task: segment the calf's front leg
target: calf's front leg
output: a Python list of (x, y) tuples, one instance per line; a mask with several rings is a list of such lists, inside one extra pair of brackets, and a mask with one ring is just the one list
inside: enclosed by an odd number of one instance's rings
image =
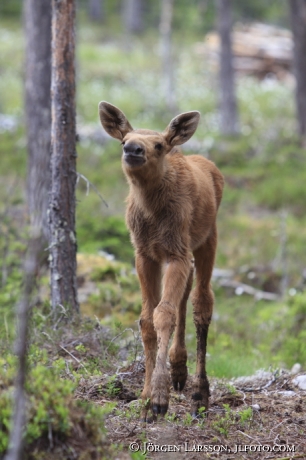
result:
[(185, 342), (186, 311), (188, 298), (192, 287), (193, 277), (193, 268), (191, 268), (184, 294), (176, 313), (176, 325), (173, 340), (169, 352), (169, 356), (171, 368), (171, 377), (173, 386), (176, 391), (183, 391), (188, 375), (187, 366), (187, 352)]
[(154, 326), (157, 336), (157, 351), (156, 362), (151, 381), (151, 406), (154, 414), (166, 414), (169, 404), (170, 384), (170, 380), (167, 368), (167, 359), (169, 342), (176, 323), (176, 314), (185, 292), (187, 283), (191, 269), (191, 260), (187, 257), (183, 259), (175, 259), (170, 261), (165, 271), (162, 297), (160, 302), (154, 311), (153, 318)]
[(151, 397), (151, 381), (153, 370), (155, 366), (157, 345), (157, 337), (153, 322), (153, 314), (154, 308), (159, 304), (161, 293), (161, 265), (149, 258), (136, 253), (136, 267), (140, 283), (142, 294), (142, 310), (140, 318), (140, 326), (145, 355), (145, 381), (143, 390), (141, 395), (144, 405), (141, 416), (143, 421), (149, 421), (148, 412), (148, 402)]

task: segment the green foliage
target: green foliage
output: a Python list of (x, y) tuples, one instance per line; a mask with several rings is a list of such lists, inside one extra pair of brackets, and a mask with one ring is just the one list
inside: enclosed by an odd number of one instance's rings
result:
[[(49, 369), (42, 365), (37, 365), (32, 371), (26, 388), (29, 394), (29, 403), (30, 407), (27, 426), (26, 439), (29, 443), (47, 434), (50, 429), (55, 433), (60, 433), (68, 435), (71, 427), (72, 422), (69, 409), (75, 387), (75, 383), (68, 380), (60, 379), (55, 378), (55, 374), (53, 369)], [(50, 381), (54, 382), (51, 387), (53, 391), (50, 391)]]
[(229, 383), (224, 385), (226, 386), (226, 387), (228, 391), (231, 395), (236, 395), (237, 393), (237, 391), (235, 387)]
[(142, 303), (138, 278), (135, 273), (131, 273), (131, 267), (125, 264), (114, 261), (105, 263), (95, 267), (89, 277), (97, 283), (97, 290), (88, 297), (86, 309), (88, 313), (95, 313), (105, 321), (112, 318), (116, 321), (121, 321), (126, 325), (131, 323), (131, 319), (136, 319), (140, 312)]
[(198, 424), (200, 428), (205, 429), (206, 416), (207, 416), (206, 408), (203, 406), (198, 409), (198, 413), (197, 417), (198, 421)]
[[(216, 6), (214, 0), (203, 1), (197, 0), (187, 3), (183, 0), (177, 0), (175, 5), (173, 23), (174, 33), (181, 34), (181, 39), (188, 40), (191, 34), (193, 39), (202, 34), (215, 27), (216, 16)], [(263, 0), (253, 0), (246, 3), (242, 0), (238, 0), (233, 3), (234, 17), (237, 21), (245, 20), (270, 21), (274, 23), (284, 24), (288, 25), (287, 10), (287, 5), (285, 0), (272, 0), (268, 3)], [(103, 19), (103, 28), (100, 23), (95, 24), (92, 21), (91, 26), (95, 33), (95, 37), (99, 36), (106, 38), (111, 34), (116, 37), (122, 34), (123, 25), (122, 22), (122, 3), (118, 0), (104, 0), (103, 5), (103, 10), (107, 20)], [(146, 2), (146, 7), (144, 11), (144, 30), (142, 36), (148, 35), (148, 32), (156, 34), (160, 19), (160, 8), (158, 3), (151, 0)], [(9, 18), (19, 18), (22, 12), (22, 4), (21, 0), (2, 0), (0, 7), (0, 13), (2, 17)], [(87, 20), (88, 2), (85, 0), (78, 1), (78, 13), (79, 19)]]
[(234, 15), (235, 19), (240, 21), (245, 19), (250, 20), (265, 21), (288, 26), (288, 17), (287, 8), (288, 8), (286, 0), (271, 0), (267, 3), (265, 0), (261, 0), (245, 2), (244, 0), (236, 0), (233, 4), (234, 11)]
[(273, 343), (273, 349), (277, 355), (278, 359), (281, 359), (289, 367), (298, 362), (301, 363), (306, 363), (306, 351), (304, 346), (306, 338), (306, 294), (305, 292), (299, 293), (289, 299), (288, 304), (283, 311), (283, 314), (276, 327), (278, 326), (278, 332), (277, 336), (275, 335)]
[(171, 413), (168, 411), (165, 416), (165, 419), (171, 423), (175, 423), (178, 419), (177, 414), (175, 412)]
[(112, 398), (116, 397), (120, 391), (120, 386), (118, 386), (118, 378), (116, 375), (112, 375), (114, 376), (109, 377), (106, 387), (106, 392), (109, 397)]
[(3, 0), (1, 1), (0, 10), (0, 15), (3, 16), (11, 17), (20, 16), (20, 15), (22, 11), (22, 2), (19, 0)]
[(1, 338), (0, 345), (0, 352), (11, 342), (15, 335), (14, 326), (14, 321), (15, 305), (20, 297), (22, 280), (21, 263), (23, 259), (25, 251), (24, 237), (22, 229), (19, 228), (19, 223), (14, 221), (12, 214), (13, 208), (18, 216), (18, 207), (12, 203), (11, 197), (6, 197), (7, 201), (0, 206), (0, 315), (2, 319), (0, 322), (0, 334)]
[[(217, 290), (215, 311), (209, 330), (208, 342), (207, 371), (210, 376), (230, 378), (254, 374), (257, 369), (267, 368), (271, 365), (284, 367), (290, 369), (295, 362), (305, 363), (306, 359), (304, 343), (305, 343), (305, 317), (306, 293), (299, 293), (280, 302), (272, 302), (256, 301), (248, 296), (243, 296), (228, 297)], [(191, 374), (195, 372), (196, 346), (196, 338), (191, 333), (194, 329), (191, 308), (189, 304), (187, 316), (187, 335), (190, 330), (188, 338), (188, 365)], [(228, 392), (236, 392), (234, 387), (228, 386)]]
[(118, 408), (116, 411), (116, 415), (124, 417), (128, 422), (138, 421), (140, 417), (141, 411), (141, 403), (138, 401), (132, 401), (127, 405), (123, 406), (123, 408), (119, 410)]
[(121, 264), (114, 262), (109, 262), (102, 266), (94, 268), (89, 278), (93, 281), (114, 281), (116, 282), (122, 271), (123, 272), (124, 272), (126, 267), (122, 264)]
[[(76, 436), (82, 433), (82, 454), (87, 458), (91, 458), (91, 452), (100, 453), (105, 452), (106, 458), (112, 458), (104, 443), (105, 438), (104, 421), (105, 415), (114, 409), (114, 405), (97, 406), (90, 402), (75, 400), (74, 393), (84, 375), (87, 377), (89, 370), (92, 376), (98, 371), (101, 376), (103, 357), (101, 350), (101, 338), (105, 339), (105, 350), (109, 342), (99, 330), (99, 324), (86, 320), (81, 321), (76, 319), (70, 325), (70, 331), (66, 330), (63, 326), (57, 330), (53, 328), (51, 315), (44, 316), (44, 307), (39, 309), (34, 308), (32, 316), (31, 335), (31, 341), (28, 352), (28, 375), (26, 384), (27, 404), (26, 423), (24, 435), (26, 452), (25, 459), (41, 459), (47, 445), (56, 458), (64, 458), (62, 452), (62, 446), (70, 446)], [(4, 453), (7, 447), (13, 403), (13, 381), (16, 370), (16, 358), (10, 354), (7, 347), (2, 350), (0, 361), (0, 456)], [(70, 355), (65, 347), (58, 348), (57, 340), (64, 340), (66, 333), (71, 341), (71, 334), (75, 334), (74, 343), (76, 342), (74, 349), (66, 345), (71, 350)], [(115, 383), (111, 378), (108, 389), (111, 394), (116, 394)], [(92, 361), (94, 351), (97, 355), (94, 368)], [(108, 361), (106, 368), (110, 366), (110, 353), (107, 353)], [(51, 438), (54, 445), (49, 444)], [(64, 357), (58, 353), (65, 353)], [(42, 458), (49, 459), (46, 455)], [(32, 456), (28, 457), (29, 452)]]
[[(0, 90), (0, 113), (18, 116), (20, 116), (22, 112), (23, 86), (22, 80), (23, 70), (23, 57), (24, 47), (23, 32), (20, 23), (11, 21), (2, 21), (1, 26), (0, 55), (0, 67), (1, 71)], [(2, 0), (0, 7), (0, 17), (2, 17), (1, 12), (1, 6), (5, 3), (12, 6), (16, 3), (15, 0)]]
[(83, 226), (78, 226), (78, 236), (80, 244), (80, 250), (87, 251), (102, 250), (113, 255), (118, 259), (130, 262), (133, 260), (133, 249), (130, 243), (130, 238), (123, 217), (119, 216), (112, 216), (105, 218), (98, 219), (96, 214), (87, 214), (87, 219), (82, 218), (82, 222), (78, 223)]
[(226, 438), (229, 436), (229, 432), (232, 427), (237, 429), (237, 421), (238, 421), (242, 430), (249, 426), (252, 420), (253, 412), (251, 407), (247, 407), (240, 410), (236, 412), (232, 410), (229, 404), (223, 404), (224, 413), (217, 418), (212, 424), (212, 428), (214, 428), (218, 433)]
[(10, 428), (11, 424), (12, 406), (12, 393), (13, 389), (12, 387), (15, 369), (15, 360), (12, 355), (8, 355), (6, 360), (2, 356), (0, 359), (0, 386), (1, 390), (0, 395), (0, 454), (4, 452), (8, 445), (8, 435)]
[[(26, 442), (30, 443), (37, 439), (47, 435), (50, 428), (53, 433), (60, 433), (68, 435), (72, 424), (69, 406), (72, 402), (73, 393), (75, 386), (73, 382), (56, 378), (56, 373), (53, 368), (48, 368), (43, 365), (37, 365), (31, 369), (26, 388), (28, 399), (27, 422), (25, 436)], [(0, 365), (1, 379), (4, 379), (5, 390), (0, 394), (0, 419), (2, 422), (0, 453), (5, 451), (7, 445), (10, 426), (10, 419), (12, 408), (12, 380), (14, 367), (10, 363), (13, 359), (8, 355), (8, 362), (4, 365)], [(51, 386), (49, 382), (53, 382)]]
[(187, 412), (184, 417), (183, 422), (184, 426), (191, 426), (194, 421), (194, 419), (190, 413), (188, 412)]
[(230, 427), (234, 424), (234, 416), (232, 411), (229, 405), (227, 404), (223, 404), (224, 411), (224, 415), (219, 417), (216, 421), (212, 423), (212, 427), (220, 434), (224, 436), (226, 439), (228, 436)]
[(238, 415), (240, 420), (240, 424), (244, 427), (248, 426), (252, 420), (253, 412), (251, 407), (247, 407), (246, 409), (243, 409), (238, 412)]
[(145, 455), (141, 452), (133, 452), (135, 453), (131, 453), (130, 456), (132, 460), (139, 460), (146, 459), (147, 457), (146, 453)]
[(12, 399), (10, 394), (6, 391), (1, 394), (0, 400), (0, 454), (6, 451), (8, 444), (8, 434), (11, 426), (12, 406)]

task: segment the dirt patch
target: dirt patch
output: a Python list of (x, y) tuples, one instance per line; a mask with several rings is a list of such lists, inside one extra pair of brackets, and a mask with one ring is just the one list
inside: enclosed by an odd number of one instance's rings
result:
[(132, 458), (178, 458), (186, 459), (213, 458), (236, 459), (306, 459), (306, 405), (305, 392), (292, 383), (295, 376), (287, 372), (257, 374), (250, 380), (225, 381), (215, 379), (210, 381), (211, 389), (210, 407), (207, 417), (203, 415), (198, 421), (189, 415), (193, 379), (189, 376), (186, 387), (181, 394), (171, 391), (169, 411), (165, 419), (161, 418), (151, 424), (145, 424), (139, 421), (140, 401), (133, 399), (132, 395), (139, 395), (142, 387), (144, 375), (144, 365), (137, 361), (117, 375), (118, 394), (110, 397), (106, 378), (95, 383), (100, 386), (100, 393), (93, 390), (92, 382), (84, 380), (78, 396), (87, 399), (94, 399), (98, 405), (116, 400), (117, 408), (107, 417), (106, 424), (109, 442), (123, 445), (117, 458), (126, 458), (126, 452), (140, 452)]

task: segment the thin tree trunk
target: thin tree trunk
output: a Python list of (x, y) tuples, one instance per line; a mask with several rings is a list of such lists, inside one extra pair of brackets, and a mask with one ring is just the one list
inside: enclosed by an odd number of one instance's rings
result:
[(51, 5), (49, 0), (26, 0), (24, 6), (26, 45), (26, 69), (25, 100), (27, 131), (28, 155), (27, 195), (30, 220), (30, 238), (24, 264), (24, 285), (22, 297), (17, 307), (16, 314), (16, 337), (15, 349), (18, 360), (17, 378), (15, 382), (14, 409), (12, 419), (12, 429), (10, 433), (9, 448), (4, 460), (21, 460), (23, 456), (23, 433), (25, 421), (25, 385), (27, 370), (27, 347), (29, 315), (32, 294), (35, 284), (35, 279), (39, 264), (39, 256), (48, 238), (47, 212), (49, 199), (50, 175), (51, 101), (50, 96), (51, 72)]
[(51, 196), (49, 213), (50, 223), (50, 250), (51, 290), (52, 308), (61, 305), (70, 309), (70, 314), (79, 311), (77, 296), (76, 269), (76, 253), (77, 249), (75, 227), (75, 200), (76, 170), (76, 139), (75, 116), (75, 0), (52, 0), (52, 121), (51, 140), (52, 144), (51, 163)]
[(32, 232), (37, 236), (41, 234), (41, 250), (46, 247), (49, 239), (47, 214), (49, 199), (49, 192), (51, 180), (50, 167), (51, 117), (51, 98), (50, 94), (51, 84), (51, 5), (50, 0), (25, 0), (24, 10), (26, 41), (26, 68), (25, 91), (25, 106), (27, 130), (28, 155), (27, 198)]
[(41, 240), (39, 234), (38, 238), (32, 237), (29, 242), (24, 264), (24, 286), (21, 300), (17, 306), (16, 313), (16, 322), (17, 326), (16, 337), (15, 350), (18, 360), (18, 364), (17, 375), (15, 383), (14, 408), (12, 419), (12, 428), (10, 433), (9, 446), (7, 453), (4, 460), (23, 460), (23, 436), (25, 420), (25, 384), (27, 372), (27, 350), (29, 319), (29, 315), (33, 290), (35, 286), (35, 281), (38, 265), (38, 254), (41, 248)]
[(103, 0), (89, 0), (88, 10), (89, 16), (92, 21), (100, 21), (104, 18), (103, 5)]
[(303, 144), (306, 148), (306, 0), (289, 0), (291, 20), (294, 42), (294, 50), (293, 57), (294, 69), (296, 80), (296, 102), (299, 134)]
[(232, 63), (233, 56), (232, 56), (231, 33), (232, 26), (231, 11), (231, 0), (217, 0), (218, 24), (218, 30), (220, 38), (220, 105), (221, 133), (224, 135), (233, 135), (237, 134), (239, 130), (238, 125), (238, 119), (236, 98), (234, 80), (234, 71)]
[(143, 0), (123, 0), (123, 20), (126, 31), (127, 34), (132, 33), (140, 33), (143, 29)]
[(169, 110), (175, 110), (174, 78), (173, 71), (173, 61), (171, 40), (173, 9), (174, 0), (161, 0), (161, 12), (160, 27), (161, 47), (162, 69), (162, 79), (166, 104)]

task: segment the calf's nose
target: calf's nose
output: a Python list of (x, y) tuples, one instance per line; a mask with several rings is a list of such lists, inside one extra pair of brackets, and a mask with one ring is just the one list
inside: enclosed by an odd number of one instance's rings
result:
[(125, 154), (138, 156), (143, 155), (145, 149), (138, 144), (133, 142), (130, 143), (126, 143), (123, 148), (123, 150)]

